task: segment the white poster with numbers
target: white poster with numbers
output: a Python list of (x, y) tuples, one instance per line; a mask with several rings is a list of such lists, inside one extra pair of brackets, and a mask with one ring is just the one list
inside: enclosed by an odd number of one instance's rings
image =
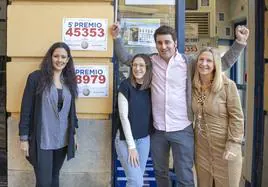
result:
[(125, 4), (128, 5), (175, 5), (175, 0), (125, 0)]
[(93, 97), (108, 97), (109, 91), (109, 69), (108, 65), (75, 65), (76, 81), (77, 81), (78, 89), (78, 97), (82, 97), (86, 98)]
[(106, 19), (81, 18), (63, 18), (62, 29), (62, 41), (68, 44), (72, 50), (82, 50), (103, 51), (107, 51), (108, 25), (108, 20)]

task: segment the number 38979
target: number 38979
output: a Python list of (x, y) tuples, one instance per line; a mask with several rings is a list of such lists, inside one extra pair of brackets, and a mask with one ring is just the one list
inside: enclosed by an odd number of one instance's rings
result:
[(106, 77), (103, 75), (76, 75), (76, 80), (77, 84), (82, 84), (80, 83), (87, 84), (104, 84), (106, 81)]

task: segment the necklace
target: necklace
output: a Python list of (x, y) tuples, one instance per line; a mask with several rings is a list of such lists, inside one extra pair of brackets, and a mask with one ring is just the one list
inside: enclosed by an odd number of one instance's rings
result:
[(203, 85), (200, 86), (200, 92), (198, 94), (197, 98), (197, 102), (199, 105), (197, 114), (196, 119), (196, 123), (198, 131), (198, 135), (200, 135), (204, 137), (206, 137), (206, 129), (207, 125), (204, 116), (204, 105), (209, 93), (209, 89), (211, 88), (212, 82), (212, 80), (209, 84)]
[(198, 96), (197, 98), (197, 102), (201, 104), (203, 106), (207, 96), (206, 96), (205, 92), (202, 91)]
[(201, 85), (201, 87), (200, 92), (197, 98), (197, 102), (201, 104), (203, 106), (205, 101), (207, 97), (206, 93), (209, 88), (211, 87), (212, 83), (204, 85)]

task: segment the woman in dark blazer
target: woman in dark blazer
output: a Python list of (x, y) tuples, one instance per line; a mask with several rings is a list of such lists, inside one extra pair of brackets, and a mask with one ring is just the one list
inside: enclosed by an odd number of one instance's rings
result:
[(52, 45), (48, 50), (40, 66), (40, 70), (32, 72), (28, 77), (22, 100), (21, 109), (21, 113), (19, 125), (20, 145), (21, 149), (25, 152), (26, 157), (33, 166), (36, 178), (36, 187), (59, 187), (59, 173), (67, 154), (67, 161), (75, 156), (75, 128), (78, 128), (78, 123), (75, 106), (75, 99), (77, 96), (77, 86), (75, 78), (75, 72), (73, 60), (69, 48), (65, 43), (57, 42)]

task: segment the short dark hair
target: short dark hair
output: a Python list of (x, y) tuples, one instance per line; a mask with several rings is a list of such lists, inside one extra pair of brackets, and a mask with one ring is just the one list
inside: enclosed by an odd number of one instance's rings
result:
[(144, 90), (149, 88), (151, 84), (152, 76), (152, 63), (151, 59), (148, 55), (144, 54), (136, 54), (133, 58), (131, 62), (130, 75), (130, 79), (132, 86), (136, 87), (137, 83), (133, 74), (133, 66), (132, 68), (133, 63), (136, 58), (142, 58), (144, 60), (146, 67), (146, 71), (143, 79), (143, 83), (140, 88), (140, 90)]
[(161, 26), (157, 29), (156, 30), (154, 34), (154, 39), (156, 43), (157, 34), (158, 35), (171, 35), (174, 42), (177, 41), (177, 34), (175, 29), (169, 26), (163, 25)]

